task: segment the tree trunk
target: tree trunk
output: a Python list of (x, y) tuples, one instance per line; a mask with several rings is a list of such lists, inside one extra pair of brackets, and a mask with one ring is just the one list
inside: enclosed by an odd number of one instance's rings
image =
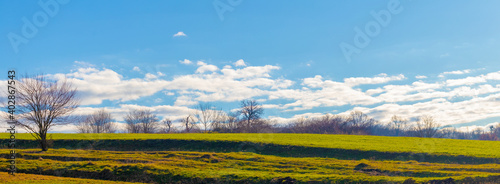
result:
[(40, 144), (42, 151), (48, 151), (48, 145), (46, 137), (46, 134), (40, 134), (40, 138), (41, 138), (40, 140)]
[(44, 151), (48, 151), (48, 148), (46, 140), (42, 140), (44, 141), (40, 141), (41, 147), (43, 152)]

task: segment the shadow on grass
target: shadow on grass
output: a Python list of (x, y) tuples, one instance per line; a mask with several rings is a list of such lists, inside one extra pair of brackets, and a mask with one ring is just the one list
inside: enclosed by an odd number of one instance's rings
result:
[[(166, 139), (152, 139), (148, 140), (54, 140), (53, 148), (101, 150), (116, 151), (195, 151), (218, 152), (250, 152), (267, 155), (271, 155), (283, 157), (311, 157), (334, 158), (344, 160), (359, 160), (363, 159), (407, 161), (411, 160), (421, 162), (442, 163), (475, 164), (500, 163), (500, 158), (491, 158), (475, 157), (459, 155), (441, 155), (433, 154), (404, 152), (400, 153), (394, 152), (367, 151), (331, 148), (324, 148), (297, 146), (270, 144), (247, 142), (223, 141), (180, 140)], [(17, 140), (16, 144), (17, 148), (38, 148), (37, 142), (32, 140)], [(0, 140), (0, 145), (6, 145), (6, 140)]]

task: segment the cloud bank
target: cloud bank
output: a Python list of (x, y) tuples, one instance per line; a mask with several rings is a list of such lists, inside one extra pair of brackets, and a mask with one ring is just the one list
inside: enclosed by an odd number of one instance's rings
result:
[[(59, 80), (66, 79), (79, 89), (83, 106), (79, 108), (78, 113), (89, 113), (102, 106), (105, 100), (115, 102), (115, 106), (107, 108), (117, 117), (121, 117), (129, 109), (143, 107), (156, 112), (159, 116), (174, 119), (179, 118), (193, 111), (194, 106), (199, 102), (232, 102), (237, 103), (242, 100), (253, 98), (264, 104), (264, 108), (285, 113), (294, 113), (294, 117), (284, 118), (269, 113), (269, 118), (282, 122), (289, 121), (294, 118), (312, 115), (318, 115), (344, 108), (349, 109), (337, 113), (345, 113), (351, 110), (360, 110), (382, 121), (388, 121), (392, 115), (398, 115), (410, 118), (414, 118), (424, 115), (433, 115), (442, 126), (465, 123), (491, 118), (500, 117), (500, 71), (480, 74), (472, 70), (455, 71), (441, 73), (436, 80), (419, 74), (416, 78), (410, 79), (403, 74), (389, 75), (383, 73), (375, 76), (351, 77), (339, 81), (329, 80), (326, 76), (317, 75), (293, 81), (277, 74), (281, 67), (272, 65), (256, 66), (250, 66), (242, 60), (238, 60), (230, 65), (218, 66), (201, 61), (197, 62), (191, 74), (169, 76), (167, 72), (146, 73), (144, 77), (128, 78), (114, 70), (86, 65), (70, 73), (48, 74), (52, 79)], [(146, 107), (130, 103), (130, 101), (148, 97), (152, 97), (156, 103)], [(441, 75), (461, 76), (461, 78), (443, 79)], [(164, 98), (174, 98), (173, 104), (164, 104)], [(191, 65), (192, 61), (186, 59), (178, 62)]]

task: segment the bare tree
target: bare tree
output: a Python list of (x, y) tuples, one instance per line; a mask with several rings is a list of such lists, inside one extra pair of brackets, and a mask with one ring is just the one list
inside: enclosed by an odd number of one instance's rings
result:
[(167, 118), (163, 120), (162, 119), (161, 123), (163, 126), (162, 132), (167, 133), (169, 133), (173, 131), (173, 125), (172, 121), (168, 118)]
[(434, 118), (431, 116), (421, 116), (416, 123), (415, 127), (413, 129), (415, 136), (420, 137), (432, 137), (436, 136), (438, 132), (439, 124), (435, 122)]
[(76, 87), (74, 87), (65, 79), (60, 81), (48, 80), (43, 74), (41, 75), (29, 76), (27, 75), (17, 82), (18, 90), (17, 96), (18, 101), (17, 108), (19, 124), (31, 134), (40, 144), (42, 151), (47, 151), (48, 149), (47, 134), (51, 127), (58, 125), (66, 124), (70, 117), (69, 115), (78, 107), (79, 101), (76, 96), (77, 91)]
[(346, 128), (341, 126), (343, 124), (347, 121), (347, 118), (343, 116), (337, 115), (325, 114), (324, 116), (317, 118), (313, 118), (306, 129), (308, 134), (309, 133), (313, 133), (332, 134), (343, 134), (347, 133)]
[(181, 119), (181, 122), (184, 124), (185, 128), (185, 132), (189, 133), (190, 132), (194, 129), (196, 128), (196, 126), (195, 121), (192, 115), (190, 114), (185, 118)]
[(391, 124), (394, 129), (396, 132), (396, 136), (400, 136), (401, 131), (405, 132), (404, 131), (406, 130), (408, 122), (408, 120), (402, 117), (395, 115), (391, 117)]
[(499, 139), (500, 137), (500, 124), (497, 124), (497, 125), (494, 130), (493, 132)]
[(296, 119), (295, 122), (291, 123), (289, 126), (291, 133), (303, 133), (307, 132), (307, 128), (311, 121), (307, 121), (309, 120), (303, 117), (300, 117)]
[(485, 132), (479, 136), (479, 140), (488, 140), (497, 141), (500, 139), (493, 133), (487, 133)]
[(367, 116), (367, 115), (360, 111), (353, 111), (348, 118), (343, 127), (344, 131), (349, 134), (368, 134), (369, 128), (374, 125), (376, 121), (372, 118)]
[(207, 103), (204, 104), (200, 103), (199, 102), (197, 112), (195, 115), (201, 125), (203, 126), (205, 134), (207, 132), (209, 127), (212, 127), (215, 122), (216, 124), (219, 118), (220, 114), (219, 110), (215, 110), (215, 108), (209, 104)]
[(140, 127), (139, 122), (140, 124), (140, 118), (136, 116), (136, 111), (131, 111), (133, 110), (129, 111), (125, 117), (126, 127), (127, 132), (130, 133), (140, 133)]
[(127, 123), (127, 131), (130, 133), (154, 133), (157, 131), (159, 124), (157, 116), (149, 110), (141, 109), (139, 110), (130, 110), (128, 114), (127, 114), (125, 118), (125, 122)]
[(220, 112), (224, 114), (221, 114), (219, 119), (220, 123), (216, 124), (216, 127), (213, 127), (214, 130), (219, 132), (230, 133), (236, 133), (239, 128), (239, 123), (237, 122), (241, 121), (238, 119), (239, 113), (237, 112), (231, 112), (227, 114), (223, 112)]
[(221, 110), (217, 110), (215, 111), (214, 112), (214, 116), (213, 121), (211, 125), (212, 132), (213, 131), (218, 131), (222, 129), (226, 122), (228, 122), (229, 118), (227, 114), (223, 111)]
[(113, 121), (113, 118), (111, 117), (111, 113), (110, 113), (103, 109), (100, 109), (92, 114), (85, 116), (82, 117), (80, 121), (76, 124), (78, 133), (114, 133), (116, 132), (116, 128), (111, 121)]
[(263, 114), (263, 107), (255, 100), (242, 100), (241, 103), (240, 107), (241, 107), (240, 111), (239, 111), (246, 123), (245, 127), (246, 129), (250, 129), (252, 127), (252, 123), (256, 120), (258, 120), (260, 119), (262, 114)]
[(112, 119), (113, 121), (111, 114), (103, 109), (101, 109), (97, 111), (90, 115), (84, 116), (82, 120), (77, 124), (77, 128), (79, 133), (112, 133), (116, 132), (116, 128), (112, 123)]

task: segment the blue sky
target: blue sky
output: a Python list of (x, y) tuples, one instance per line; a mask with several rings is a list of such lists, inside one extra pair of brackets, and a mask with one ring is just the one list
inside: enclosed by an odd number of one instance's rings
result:
[[(344, 113), (354, 110), (360, 110), (384, 121), (394, 114), (412, 118), (426, 114), (435, 116), (442, 125), (469, 126), (482, 126), (500, 121), (499, 85), (500, 57), (500, 12), (496, 11), (500, 5), (499, 1), (432, 1), (428, 0), (328, 1), (272, 1), (250, 0), (230, 1), (223, 0), (205, 1), (66, 1), (46, 0), (36, 1), (0, 1), (1, 70), (15, 69), (20, 73), (45, 73), (56, 79), (66, 76), (82, 91), (83, 104), (77, 113), (87, 113), (104, 106), (113, 113), (118, 121), (126, 110), (132, 108), (149, 107), (163, 117), (177, 118), (193, 111), (196, 102), (209, 102), (227, 111), (237, 108), (240, 100), (250, 98), (256, 99), (266, 106), (265, 116), (279, 122), (285, 122), (301, 116), (315, 116), (326, 113)], [(356, 47), (358, 52), (346, 56), (341, 49), (343, 43)], [(363, 47), (357, 47), (358, 28), (370, 41), (363, 40)], [(72, 131), (70, 126), (53, 131)], [(390, 17), (380, 16), (382, 23), (373, 13)]]

